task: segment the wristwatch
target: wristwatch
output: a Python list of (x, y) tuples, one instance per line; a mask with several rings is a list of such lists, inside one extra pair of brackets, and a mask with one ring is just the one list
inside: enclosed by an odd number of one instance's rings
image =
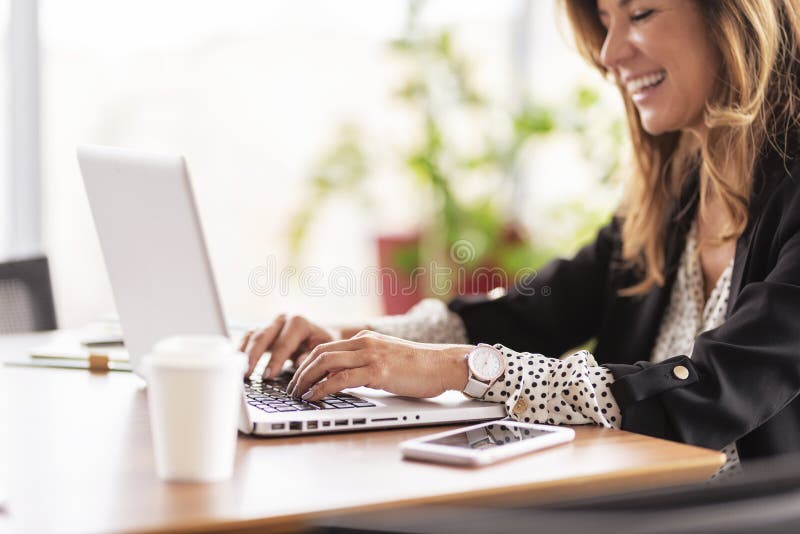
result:
[(471, 351), (466, 357), (469, 372), (467, 384), (463, 391), (465, 395), (475, 398), (482, 398), (486, 392), (500, 377), (504, 375), (506, 368), (506, 360), (502, 353), (491, 345), (483, 344), (479, 344), (476, 348)]

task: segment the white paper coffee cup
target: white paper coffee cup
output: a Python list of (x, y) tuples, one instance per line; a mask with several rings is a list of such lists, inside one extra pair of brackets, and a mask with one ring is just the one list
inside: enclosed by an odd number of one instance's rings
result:
[(152, 352), (143, 358), (143, 371), (148, 384), (148, 403), (157, 471), (160, 478), (171, 481), (206, 482), (226, 480), (232, 477), (236, 450), (237, 426), (242, 400), (243, 376), (247, 367), (246, 355), (234, 349), (229, 339), (220, 336), (179, 336), (166, 339), (156, 344)]

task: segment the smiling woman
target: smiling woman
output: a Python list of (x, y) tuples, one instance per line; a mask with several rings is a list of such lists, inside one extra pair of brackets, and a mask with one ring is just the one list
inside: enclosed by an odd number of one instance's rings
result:
[[(561, 0), (581, 53), (618, 85), (624, 100), (634, 152), (626, 198), (612, 221), (571, 260), (556, 260), (505, 294), (457, 298), (448, 305), (426, 300), (406, 315), (374, 319), (357, 335), (353, 329), (323, 329), (301, 318), (280, 318), (242, 343), (253, 363), (267, 350), (272, 350), (271, 373), (293, 356), (300, 365), (290, 385), (293, 394), (313, 401), (339, 389), (365, 385), (403, 395), (430, 396), (455, 388), (472, 397), (504, 403), (511, 418), (556, 424), (600, 424), (726, 451), (728, 472), (750, 458), (800, 451), (800, 333), (796, 325), (800, 306), (800, 0), (597, 0)], [(594, 355), (582, 350), (561, 359), (555, 357), (595, 339)]]
[[(796, 36), (798, 24), (797, 2), (760, 0), (754, 2), (677, 0), (601, 0), (597, 3), (561, 1), (576, 33), (576, 42), (583, 55), (617, 84), (624, 97), (636, 161), (625, 204), (629, 209), (623, 225), (625, 259), (639, 263), (647, 275), (628, 292), (639, 295), (655, 283), (664, 284), (663, 244), (667, 227), (663, 223), (669, 208), (669, 199), (679, 193), (694, 168), (700, 166), (700, 216), (714, 220), (713, 230), (704, 232), (705, 242), (730, 243), (743, 232), (748, 220), (748, 202), (752, 187), (752, 174), (761, 148), (770, 143), (781, 149), (786, 132), (796, 127), (800, 90), (797, 77), (798, 47)], [(718, 265), (710, 271), (718, 275), (721, 270)]]
[(644, 130), (655, 136), (671, 131), (690, 130), (700, 133), (705, 132), (704, 115), (706, 103), (711, 99), (717, 80), (721, 55), (712, 42), (710, 34), (705, 31), (705, 23), (699, 6), (692, 0), (643, 3), (632, 12), (634, 2), (600, 1), (597, 15), (607, 34), (599, 58), (602, 65), (612, 75), (636, 107)]

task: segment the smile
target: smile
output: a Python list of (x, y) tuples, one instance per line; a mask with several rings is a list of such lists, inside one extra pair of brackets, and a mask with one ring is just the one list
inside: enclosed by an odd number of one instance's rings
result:
[(661, 84), (667, 75), (666, 71), (660, 71), (660, 72), (648, 74), (631, 80), (626, 83), (626, 89), (629, 95), (633, 96), (646, 90)]

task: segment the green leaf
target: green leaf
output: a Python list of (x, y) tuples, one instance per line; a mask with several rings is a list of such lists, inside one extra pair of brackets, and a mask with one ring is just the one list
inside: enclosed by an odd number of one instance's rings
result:
[(388, 43), (391, 50), (402, 53), (409, 53), (413, 52), (416, 48), (415, 44), (412, 40), (405, 38), (398, 39), (392, 40)]
[(410, 244), (397, 247), (393, 252), (391, 259), (392, 263), (389, 267), (397, 269), (400, 273), (408, 275), (412, 273), (414, 269), (420, 265), (420, 250), (418, 244)]
[(435, 38), (435, 43), (434, 48), (438, 54), (445, 58), (452, 58), (453, 51), (452, 40), (451, 32), (447, 30), (442, 30)]
[(554, 131), (556, 127), (556, 122), (551, 110), (543, 107), (526, 107), (513, 118), (515, 134), (525, 137), (535, 135), (543, 135), (548, 134)]
[(576, 103), (579, 108), (583, 110), (586, 110), (594, 106), (598, 103), (600, 96), (596, 90), (583, 86), (577, 90), (576, 97)]

